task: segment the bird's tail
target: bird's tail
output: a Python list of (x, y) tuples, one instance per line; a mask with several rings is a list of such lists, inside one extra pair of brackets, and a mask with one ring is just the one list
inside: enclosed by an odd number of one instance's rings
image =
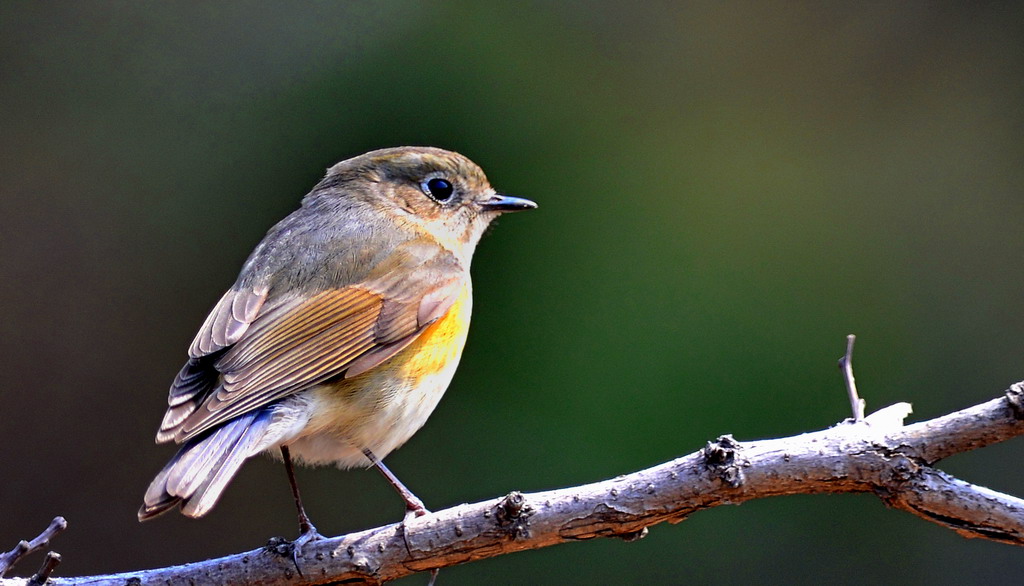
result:
[(270, 408), (240, 416), (222, 425), (210, 433), (187, 442), (152, 481), (144, 497), (144, 503), (138, 513), (139, 520), (144, 521), (160, 515), (180, 504), (183, 514), (190, 517), (200, 517), (208, 513), (245, 460), (263, 449), (266, 432), (271, 422), (272, 414)]

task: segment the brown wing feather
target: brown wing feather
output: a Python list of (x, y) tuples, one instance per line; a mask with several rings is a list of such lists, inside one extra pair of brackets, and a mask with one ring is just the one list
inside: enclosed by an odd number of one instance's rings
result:
[(225, 294), (211, 312), (200, 329), (190, 348), (190, 357), (195, 358), (210, 354), (233, 344), (242, 337), (265, 303), (269, 289), (262, 287), (251, 289), (232, 289)]
[(226, 351), (213, 366), (221, 375), (221, 384), (205, 399), (200, 407), (178, 424), (175, 436), (176, 441), (184, 441), (253, 408), (273, 402), (302, 388), (336, 375), (353, 359), (374, 345), (374, 325), (384, 301), (379, 295), (359, 288), (350, 287), (324, 291), (266, 322), (258, 317), (247, 336)]
[(294, 300), (279, 300), (270, 307), (266, 305), (268, 290), (264, 287), (233, 289), (226, 292), (211, 311), (190, 346), (189, 359), (173, 381), (168, 396), (168, 409), (162, 421), (156, 437), (158, 444), (175, 439), (180, 424), (197, 410), (219, 383), (219, 372), (212, 366), (224, 349), (243, 337), (258, 314), (268, 315), (294, 304)]
[(412, 342), (425, 327), (446, 313), (460, 292), (467, 274), (455, 258), (442, 249), (415, 241), (398, 248), (386, 260), (371, 271), (361, 283), (325, 290), (308, 297), (268, 298), (266, 289), (233, 289), (224, 296), (208, 317), (190, 349), (191, 357), (171, 387), (169, 407), (156, 440), (184, 442), (242, 414), (268, 404), (338, 375), (355, 376), (383, 362)]
[(346, 317), (379, 312), (380, 297), (356, 286), (325, 291), (280, 314), (261, 316), (252, 327), (246, 338), (235, 345), (216, 365), (221, 372), (239, 371), (253, 364), (264, 364), (288, 348), (313, 335), (319, 334), (344, 322)]

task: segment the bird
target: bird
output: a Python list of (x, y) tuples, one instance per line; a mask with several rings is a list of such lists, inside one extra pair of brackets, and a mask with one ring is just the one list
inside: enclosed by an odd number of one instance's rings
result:
[(188, 359), (170, 386), (166, 411), (156, 436), (156, 443), (176, 443), (181, 447), (148, 486), (137, 516), (141, 522), (176, 508), (193, 519), (209, 513), (246, 460), (261, 453), (283, 460), (299, 517), (300, 541), (320, 538), (304, 509), (292, 464), (376, 467), (403, 498), (407, 516), (426, 514), (427, 508), (381, 461), (423, 426), (452, 380), (466, 341), (472, 308), (471, 261), (476, 245), (492, 220), (505, 213), (536, 208), (534, 201), (495, 192), (480, 167), (461, 154), (433, 147), (396, 147), (371, 151), (335, 164), (302, 200), (301, 206), (270, 229), (245, 262), (236, 281), (211, 310), (188, 349)]

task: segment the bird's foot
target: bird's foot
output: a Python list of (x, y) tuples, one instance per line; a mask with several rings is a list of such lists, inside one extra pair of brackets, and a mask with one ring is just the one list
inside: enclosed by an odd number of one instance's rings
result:
[(293, 558), (302, 557), (302, 548), (307, 544), (314, 541), (325, 539), (325, 537), (318, 533), (315, 527), (311, 523), (307, 523), (300, 527), (300, 536), (291, 542)]
[(416, 518), (429, 514), (430, 512), (418, 498), (413, 497), (413, 499), (407, 500), (407, 506), (403, 521), (404, 524)]
[(302, 526), (300, 535), (295, 539), (290, 541), (282, 537), (277, 537), (271, 538), (265, 546), (265, 550), (274, 553), (283, 557), (290, 557), (300, 576), (304, 576), (297, 558), (303, 557), (303, 548), (309, 543), (326, 538), (317, 532), (314, 525), (310, 524), (304, 528)]

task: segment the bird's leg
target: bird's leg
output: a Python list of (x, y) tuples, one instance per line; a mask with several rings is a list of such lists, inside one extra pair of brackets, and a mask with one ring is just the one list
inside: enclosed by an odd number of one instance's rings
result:
[(429, 513), (423, 502), (410, 491), (370, 450), (364, 448), (362, 451), (368, 459), (394, 488), (404, 500), (406, 505), (406, 520), (416, 517), (424, 515)]
[[(422, 501), (417, 497), (368, 449), (364, 448), (363, 453), (399, 494), (406, 503), (406, 513), (404, 517), (403, 523), (406, 523), (412, 519), (430, 513)], [(434, 586), (438, 575), (439, 569), (435, 568), (430, 571), (430, 578), (427, 586)], [(408, 540), (405, 545), (408, 547)]]
[(298, 514), (300, 535), (293, 543), (294, 548), (293, 552), (296, 557), (300, 556), (302, 546), (311, 541), (322, 538), (322, 537), (316, 530), (305, 511), (295, 477), (289, 449), (287, 446), (281, 444), (280, 448), (291, 488)]

